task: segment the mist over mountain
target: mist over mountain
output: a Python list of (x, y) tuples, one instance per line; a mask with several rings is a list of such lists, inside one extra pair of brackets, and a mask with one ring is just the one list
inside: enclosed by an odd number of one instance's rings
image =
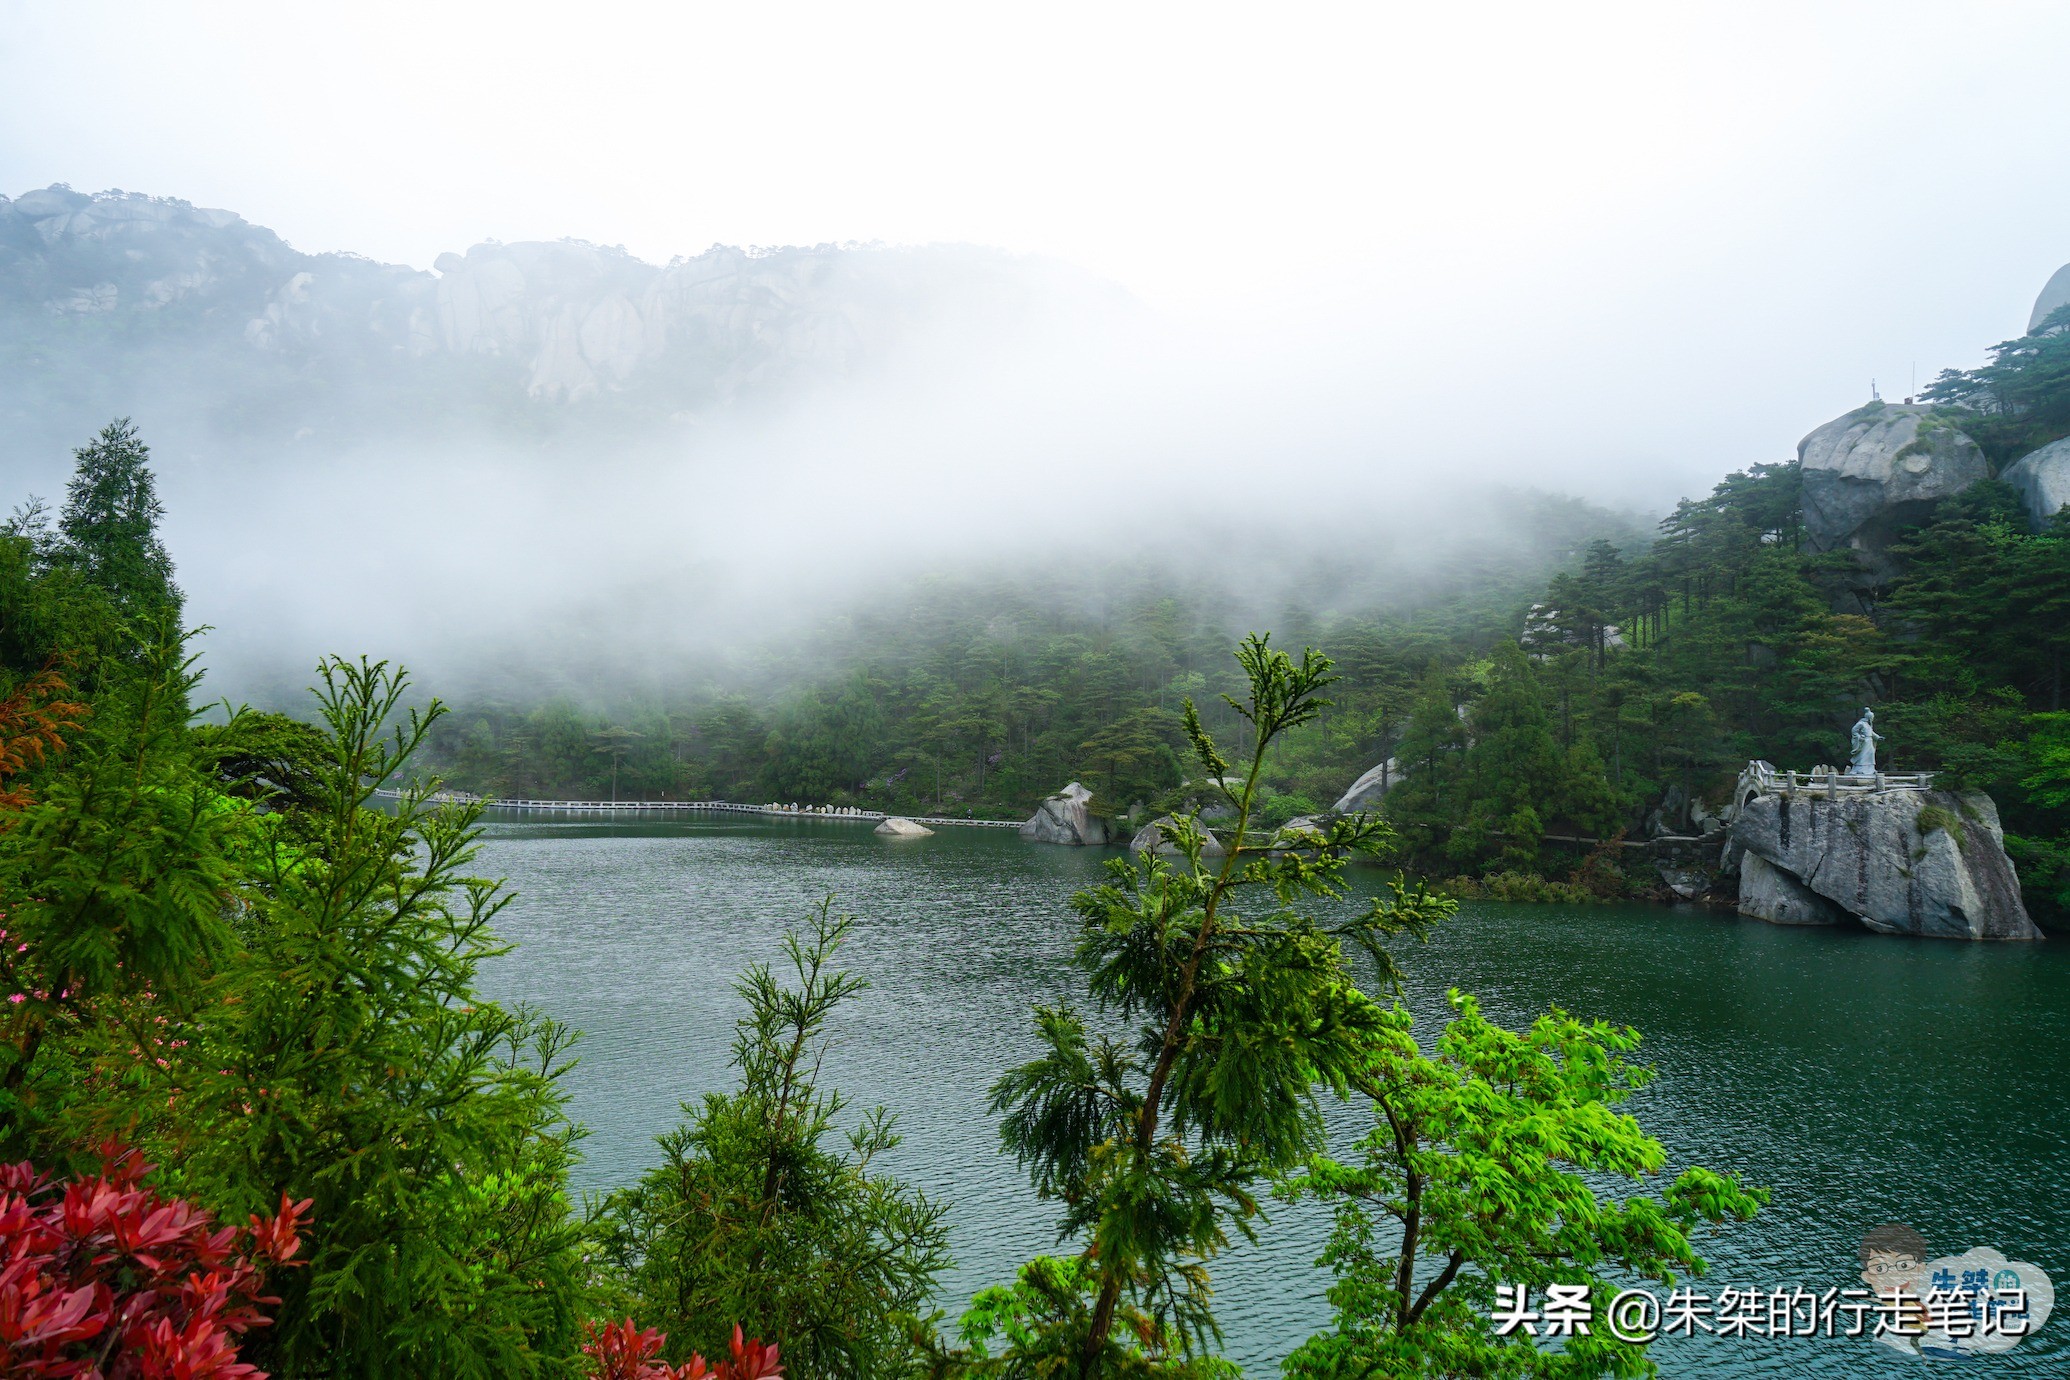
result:
[(579, 240), (478, 244), (422, 270), (341, 253), (307, 254), (233, 212), (126, 192), (79, 193), (59, 184), (0, 203), (0, 460), (16, 493), (58, 493), (75, 447), (113, 416), (132, 416), (152, 449), (167, 508), (167, 533), (193, 620), (216, 629), (204, 643), (216, 693), (294, 703), (318, 654), (363, 652), (407, 660), (444, 693), (613, 695), (626, 686), (709, 678), (742, 656), (810, 661), (851, 615), (892, 616), (938, 575), (1097, 608), (1132, 600), (1143, 581), (1191, 590), (1229, 636), (1301, 609), (1411, 610), (1498, 585), (1518, 596), (1597, 535), (1629, 540), (1638, 526), (1604, 508), (1541, 496), (1566, 484), (1526, 440), (1508, 456), (1459, 465), (1399, 425), (1417, 395), (1336, 335), (1202, 334), (1160, 319), (1119, 288), (1056, 261), (972, 246), (715, 248), (659, 266)]
[(162, 440), (245, 449), (463, 430), (535, 437), (567, 427), (620, 429), (696, 417), (864, 374), (928, 337), (1009, 339), (1058, 311), (1085, 304), (1122, 305), (1123, 293), (1053, 262), (968, 246), (825, 245), (758, 250), (721, 246), (656, 267), (615, 248), (573, 241), (480, 245), (439, 255), (431, 272), (342, 253), (307, 254), (231, 211), (117, 190), (88, 195), (59, 185), (0, 200), (0, 348), (8, 377), (0, 386), (0, 460), (45, 463), (116, 411), (147, 416)]

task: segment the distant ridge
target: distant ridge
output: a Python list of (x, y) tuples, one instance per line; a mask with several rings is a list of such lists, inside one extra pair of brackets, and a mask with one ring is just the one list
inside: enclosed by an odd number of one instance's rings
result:
[(972, 246), (811, 246), (752, 252), (721, 245), (661, 267), (579, 240), (486, 245), (438, 256), (433, 273), (341, 253), (308, 255), (233, 212), (117, 190), (86, 195), (59, 185), (0, 200), (0, 345), (14, 369), (0, 390), (0, 414), (19, 431), (65, 430), (163, 397), (213, 413), (226, 430), (286, 437), (487, 416), (549, 425), (572, 405), (638, 419), (683, 418), (793, 385), (846, 377), (922, 335), (1001, 339), (1054, 311), (1126, 300), (1120, 291), (1053, 262)]

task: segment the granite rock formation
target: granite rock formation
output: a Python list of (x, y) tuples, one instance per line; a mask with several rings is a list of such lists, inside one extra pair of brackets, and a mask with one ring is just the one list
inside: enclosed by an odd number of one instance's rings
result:
[(2042, 937), (2024, 908), (2017, 876), (2005, 850), (1995, 804), (1984, 794), (1889, 789), (1828, 792), (1807, 789), (1756, 794), (1741, 803), (1731, 827), (1731, 841), (1740, 856), (1740, 909), (1745, 913), (1784, 923), (1822, 923), (1812, 895), (1878, 932), (1964, 939), (2030, 940)]
[(1297, 816), (1286, 821), (1273, 832), (1268, 850), (1276, 854), (1292, 851), (1313, 849), (1323, 844), (1330, 831), (1329, 821), (1320, 816)]
[(1888, 547), (1906, 531), (1925, 522), (1938, 502), (1991, 475), (1990, 466), (1973, 440), (1925, 407), (1870, 403), (1816, 429), (1799, 442), (1806, 544), (1815, 553), (1849, 548), (1861, 554), (1868, 579), (1877, 584), (1896, 573)]
[(1329, 825), (1322, 816), (1296, 816), (1288, 820), (1275, 831), (1274, 840), (1291, 842), (1304, 839), (1319, 841), (1328, 833)]
[(1646, 815), (1644, 831), (1646, 837), (1656, 839), (1666, 837), (1702, 837), (1724, 828), (1725, 820), (1699, 797), (1690, 796), (1681, 786), (1672, 784), (1663, 791), (1659, 801)]
[(2028, 333), (2034, 332), (2051, 313), (2070, 304), (2070, 264), (2066, 264), (2055, 272), (2044, 286), (2037, 298), (2028, 325)]
[(1093, 793), (1074, 780), (1058, 793), (1041, 802), (1035, 813), (1019, 830), (1021, 838), (1036, 842), (1080, 846), (1104, 846), (1109, 838), (1107, 822), (1090, 813), (1089, 806)]
[(2031, 524), (2038, 531), (2046, 527), (2065, 506), (2070, 504), (2070, 437), (2065, 437), (2030, 453), (2007, 468), (1999, 477), (2020, 494)]
[(933, 836), (934, 831), (907, 817), (887, 817), (876, 826), (872, 833), (886, 838), (907, 839), (914, 839)]
[(1849, 918), (1847, 912), (1807, 887), (1792, 874), (1770, 863), (1758, 853), (1748, 852), (1740, 858), (1739, 912), (1777, 924), (1796, 925), (1835, 925)]
[(1331, 808), (1339, 815), (1374, 809), (1402, 779), (1399, 764), (1391, 757), (1359, 776)]

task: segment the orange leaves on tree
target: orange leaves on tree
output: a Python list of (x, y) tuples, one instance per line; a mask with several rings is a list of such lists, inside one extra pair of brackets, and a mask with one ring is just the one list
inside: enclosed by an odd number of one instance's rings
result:
[(23, 788), (7, 786), (7, 780), (65, 749), (62, 734), (75, 728), (88, 711), (85, 705), (64, 698), (69, 688), (62, 676), (49, 666), (24, 680), (0, 704), (0, 811), (15, 810), (28, 803), (30, 797)]

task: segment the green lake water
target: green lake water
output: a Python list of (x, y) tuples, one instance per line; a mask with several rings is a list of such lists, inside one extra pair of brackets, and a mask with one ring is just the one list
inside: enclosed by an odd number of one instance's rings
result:
[[(1776, 927), (1710, 912), (1649, 907), (1577, 908), (1470, 903), (1427, 944), (1403, 949), (1413, 1004), (1435, 1023), (1448, 986), (1478, 993), (1491, 1016), (1519, 1025), (1550, 1004), (1639, 1028), (1659, 1077), (1631, 1106), (1679, 1165), (1694, 1159), (1770, 1187), (1774, 1200), (1756, 1222), (1707, 1239), (1708, 1286), (1851, 1288), (1861, 1233), (1888, 1220), (1916, 1226), (1940, 1255), (1988, 1245), (2070, 1282), (2070, 1207), (2063, 1196), (2070, 1128), (2070, 944), (1983, 946)], [(779, 958), (782, 930), (828, 892), (858, 921), (844, 963), (874, 984), (841, 1019), (825, 1077), (860, 1106), (884, 1103), (900, 1116), (899, 1174), (950, 1201), (956, 1265), (938, 1301), (954, 1315), (974, 1290), (1009, 1278), (1014, 1263), (1055, 1246), (1052, 1206), (1037, 1201), (998, 1143), (983, 1103), (991, 1080), (1032, 1053), (1030, 1005), (1079, 994), (1067, 961), (1076, 923), (1065, 902), (1112, 855), (1025, 844), (1007, 830), (945, 829), (932, 839), (888, 844), (861, 825), (740, 819), (681, 825), (492, 825), (479, 867), (519, 893), (499, 927), (519, 947), (487, 970), (485, 985), (500, 999), (529, 1001), (586, 1033), (571, 1083), (575, 1115), (590, 1128), (580, 1185), (597, 1190), (628, 1182), (655, 1159), (653, 1137), (679, 1120), (679, 1103), (727, 1085), (732, 1024), (743, 1008), (730, 983), (748, 964)], [(1277, 1208), (1258, 1245), (1231, 1251), (1213, 1271), (1229, 1356), (1259, 1377), (1327, 1319), (1326, 1274), (1312, 1266), (1328, 1225), (1316, 1211)], [(1895, 1377), (1948, 1366), (1972, 1375), (2070, 1375), (2070, 1313), (2010, 1354), (1957, 1363), (1902, 1356), (1865, 1339), (1665, 1338), (1654, 1350), (1667, 1376)], [(1332, 1132), (1346, 1145), (1366, 1128), (1358, 1107), (1333, 1106)]]

